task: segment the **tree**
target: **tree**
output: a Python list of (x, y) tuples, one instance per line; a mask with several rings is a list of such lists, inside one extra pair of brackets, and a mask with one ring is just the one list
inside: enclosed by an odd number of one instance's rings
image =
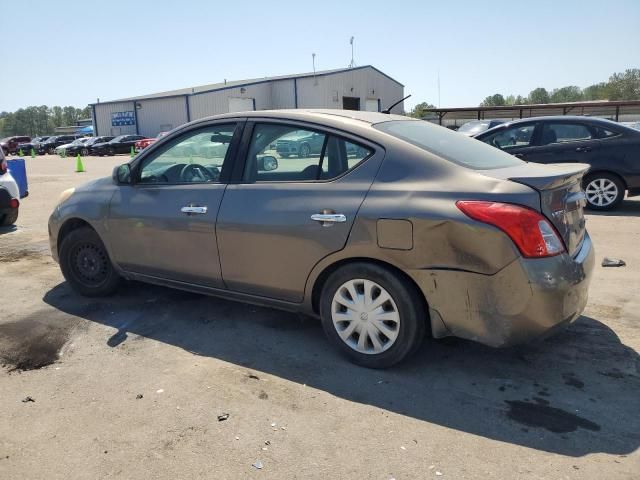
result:
[(428, 115), (427, 110), (437, 108), (432, 104), (425, 102), (423, 102), (418, 104), (413, 108), (409, 114), (410, 117), (417, 118), (421, 119)]
[(583, 100), (587, 101), (600, 100), (607, 100), (609, 97), (609, 85), (605, 82), (600, 82), (602, 83), (595, 84), (585, 88), (582, 93), (583, 93)]
[(545, 88), (539, 87), (529, 92), (528, 100), (530, 104), (544, 104), (549, 103), (550, 97), (548, 92)]
[(640, 69), (628, 69), (623, 73), (616, 73), (611, 76), (608, 83), (609, 96), (609, 100), (640, 100)]
[(497, 93), (493, 95), (486, 97), (480, 105), (481, 106), (501, 106), (506, 105), (505, 99), (502, 94)]
[(567, 86), (558, 89), (554, 89), (551, 94), (550, 99), (552, 103), (557, 103), (576, 102), (582, 100), (583, 98), (582, 90), (577, 86)]

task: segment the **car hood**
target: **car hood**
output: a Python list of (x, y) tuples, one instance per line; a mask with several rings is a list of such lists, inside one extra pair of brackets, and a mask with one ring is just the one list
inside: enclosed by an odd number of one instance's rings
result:
[(111, 186), (115, 185), (111, 177), (103, 177), (101, 178), (84, 183), (77, 187), (76, 188), (74, 193), (89, 193), (94, 190), (102, 187)]

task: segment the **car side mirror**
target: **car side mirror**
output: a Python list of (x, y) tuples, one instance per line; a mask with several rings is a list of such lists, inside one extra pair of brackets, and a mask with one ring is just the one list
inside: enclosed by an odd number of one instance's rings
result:
[(112, 174), (114, 182), (118, 184), (131, 184), (131, 166), (127, 163), (115, 167)]
[(275, 157), (271, 156), (265, 156), (257, 158), (257, 167), (258, 171), (272, 171), (278, 169), (278, 161)]

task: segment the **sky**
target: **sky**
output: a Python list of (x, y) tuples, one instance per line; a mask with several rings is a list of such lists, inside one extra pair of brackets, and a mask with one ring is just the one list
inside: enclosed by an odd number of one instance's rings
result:
[(405, 104), (406, 109), (424, 101), (444, 107), (474, 106), (493, 93), (526, 95), (540, 85), (549, 89), (570, 85), (585, 87), (608, 79), (612, 73), (640, 67), (640, 0), (476, 1), (465, 0), (447, 1), (344, 1), (212, 0), (150, 1), (0, 0), (0, 57), (5, 64), (0, 79), (0, 111), (11, 111), (31, 105), (71, 105), (79, 107), (95, 102), (223, 81), (307, 72), (312, 71), (312, 53), (316, 53), (316, 70), (347, 67), (351, 59), (350, 37), (354, 35), (354, 58), (357, 65), (371, 64), (405, 85), (405, 94), (413, 95)]

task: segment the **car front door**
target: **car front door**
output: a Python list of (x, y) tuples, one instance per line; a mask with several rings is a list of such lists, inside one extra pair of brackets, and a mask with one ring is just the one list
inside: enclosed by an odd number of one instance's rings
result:
[[(228, 185), (221, 206), (216, 229), (224, 282), (230, 290), (292, 302), (302, 302), (308, 274), (320, 260), (344, 247), (359, 208), (374, 178), (384, 154), (381, 148), (333, 131), (323, 131), (301, 124), (264, 121), (254, 124), (248, 121), (243, 142), (244, 150), (238, 160), (245, 159), (243, 172), (235, 172), (237, 183)], [(319, 153), (312, 153), (307, 157), (280, 156), (273, 147), (280, 138), (305, 137), (310, 133), (322, 135), (322, 146)], [(357, 148), (350, 147), (350, 143), (356, 144)]]
[(533, 142), (536, 135), (536, 130), (538, 128), (538, 122), (526, 122), (501, 128), (494, 132), (484, 135), (479, 136), (478, 139), (486, 143), (502, 150), (526, 161), (530, 161), (530, 157), (536, 151)]
[[(218, 288), (223, 287), (215, 231), (215, 221), (226, 186), (226, 172), (231, 166), (243, 123), (227, 121), (195, 127), (168, 141), (163, 145), (143, 156), (132, 167), (132, 184), (119, 186), (111, 201), (108, 218), (109, 244), (115, 262), (126, 271), (158, 278)], [(217, 155), (200, 155), (212, 142), (217, 145)]]
[(540, 132), (535, 141), (535, 147), (531, 153), (526, 156), (528, 161), (539, 163), (591, 163), (597, 156), (600, 144), (595, 131), (589, 124), (576, 121), (542, 121)]

